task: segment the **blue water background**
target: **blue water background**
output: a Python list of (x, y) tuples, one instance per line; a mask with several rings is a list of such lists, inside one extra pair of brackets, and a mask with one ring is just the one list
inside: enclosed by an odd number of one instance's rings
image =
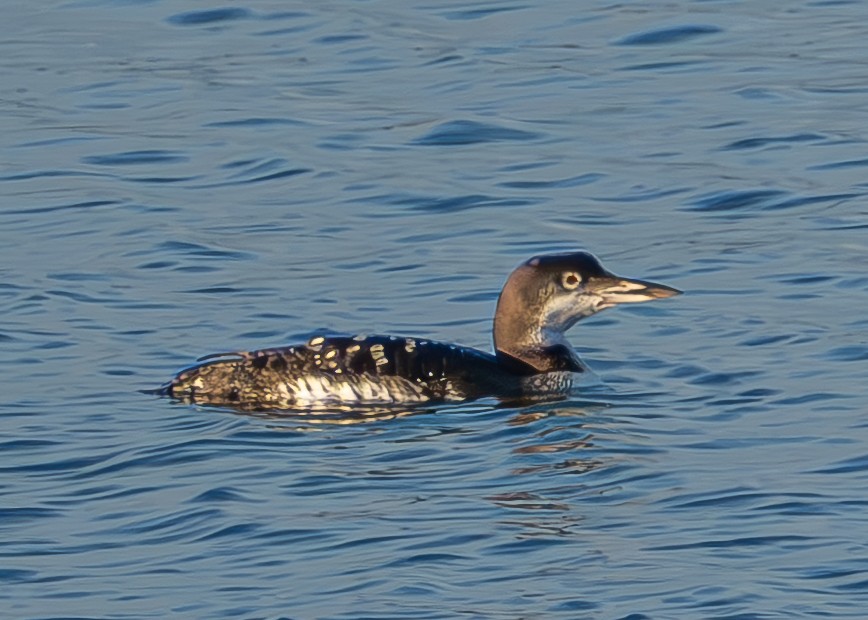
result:
[[(319, 618), (324, 619), (527, 618), (865, 618), (868, 607), (868, 91), (868, 5), (860, 2), (688, 1), (637, 3), (407, 0), (209, 4), (189, 1), (49, 0), (6, 3), (0, 33), (0, 388), (0, 616), (11, 618)], [(494, 302), (508, 270), (534, 253), (589, 248), (613, 271), (682, 287), (684, 297), (604, 312), (569, 334), (594, 373), (569, 400), (516, 409), (490, 401), (375, 416), (257, 416), (185, 406), (142, 394), (202, 354), (291, 343), (320, 330), (398, 334), (446, 340), (487, 349)]]

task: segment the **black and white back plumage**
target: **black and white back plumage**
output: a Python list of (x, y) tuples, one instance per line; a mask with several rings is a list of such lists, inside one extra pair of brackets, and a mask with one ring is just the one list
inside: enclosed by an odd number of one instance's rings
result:
[[(202, 363), (180, 373), (162, 389), (164, 394), (182, 400), (211, 404), (236, 406), (250, 404), (257, 409), (282, 409), (333, 403), (377, 404), (388, 403), (421, 403), (433, 401), (461, 401), (491, 395), (516, 398), (522, 394), (521, 381), (529, 381), (537, 373), (517, 360), (505, 363), (493, 355), (471, 348), (427, 340), (389, 336), (319, 336), (302, 345), (245, 352), (210, 355), (200, 359)], [(548, 377), (551, 390), (561, 393), (570, 388), (571, 371)]]

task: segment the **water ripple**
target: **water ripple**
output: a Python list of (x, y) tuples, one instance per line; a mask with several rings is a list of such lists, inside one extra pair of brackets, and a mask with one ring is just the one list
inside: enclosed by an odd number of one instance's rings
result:
[(505, 141), (525, 141), (537, 139), (541, 136), (536, 133), (506, 127), (494, 124), (463, 120), (442, 123), (423, 136), (414, 140), (413, 144), (424, 146), (449, 146), (478, 144)]
[(693, 203), (692, 210), (708, 212), (723, 211), (750, 210), (758, 207), (763, 208), (768, 208), (773, 205), (780, 204), (782, 197), (787, 196), (787, 192), (779, 190), (741, 190), (735, 191), (718, 192), (706, 195), (697, 200)]
[(715, 34), (723, 32), (721, 28), (711, 25), (684, 25), (647, 31), (629, 35), (619, 40), (616, 44), (628, 46), (660, 45), (680, 43), (710, 34)]
[(799, 133), (794, 135), (775, 137), (758, 137), (741, 139), (730, 143), (722, 147), (722, 150), (742, 150), (759, 149), (768, 146), (786, 145), (791, 143), (814, 142), (825, 140), (827, 136), (809, 133)]
[(159, 150), (141, 150), (139, 151), (131, 151), (102, 155), (95, 155), (83, 157), (82, 161), (89, 164), (103, 166), (122, 166), (152, 164), (169, 164), (188, 161), (190, 157), (175, 152)]
[(842, 161), (813, 165), (808, 167), (808, 170), (831, 170), (855, 168), (860, 168), (868, 166), (868, 158), (863, 159), (859, 159)]
[(119, 201), (109, 200), (97, 200), (95, 201), (78, 202), (70, 204), (54, 205), (23, 209), (14, 209), (4, 210), (4, 213), (10, 215), (52, 213), (66, 211), (85, 211), (102, 207), (110, 206), (119, 204)]
[(253, 18), (253, 13), (248, 9), (237, 7), (228, 7), (226, 8), (192, 11), (177, 14), (165, 19), (168, 23), (180, 26), (195, 26), (248, 19)]
[(498, 183), (498, 186), (503, 187), (523, 189), (569, 188), (577, 187), (590, 184), (605, 178), (605, 175), (596, 173), (588, 173), (568, 178), (548, 181), (509, 181)]

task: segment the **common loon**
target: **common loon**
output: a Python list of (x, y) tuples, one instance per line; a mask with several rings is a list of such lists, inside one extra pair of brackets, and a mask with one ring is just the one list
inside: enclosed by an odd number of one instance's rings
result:
[(415, 338), (380, 336), (316, 336), (305, 344), (261, 350), (211, 355), (198, 359), (199, 364), (181, 372), (156, 392), (189, 403), (229, 406), (249, 410), (299, 409), (336, 404), (406, 404), (440, 401), (460, 401), (492, 396), (503, 399), (563, 397), (572, 387), (573, 373), (584, 372), (583, 364), (565, 337), (565, 332), (581, 319), (618, 304), (642, 302), (674, 296), (681, 291), (661, 284), (619, 277), (604, 269), (596, 257), (585, 251), (536, 256), (519, 265), (507, 280), (497, 302), (493, 330), (495, 354), (490, 354), (476, 349)]

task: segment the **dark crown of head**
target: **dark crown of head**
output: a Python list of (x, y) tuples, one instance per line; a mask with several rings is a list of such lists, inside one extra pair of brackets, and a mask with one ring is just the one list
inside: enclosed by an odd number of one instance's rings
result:
[(537, 256), (527, 261), (526, 265), (549, 272), (575, 271), (586, 277), (592, 277), (605, 275), (607, 273), (596, 257), (587, 252), (582, 251), (578, 252), (540, 256)]

